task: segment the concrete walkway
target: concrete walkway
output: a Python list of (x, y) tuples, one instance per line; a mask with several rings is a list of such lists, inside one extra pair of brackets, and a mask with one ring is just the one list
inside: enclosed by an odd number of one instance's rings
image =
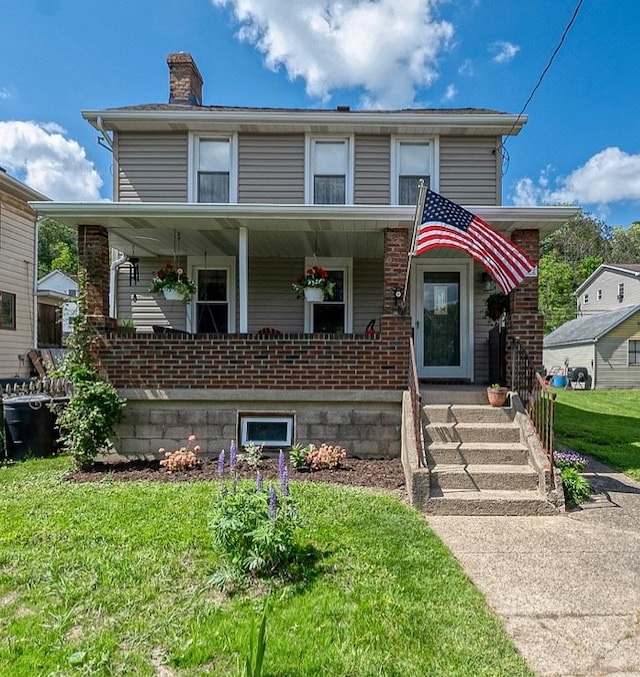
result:
[(613, 676), (620, 677), (640, 676), (640, 484), (592, 460), (586, 475), (597, 493), (582, 509), (551, 517), (427, 517), (428, 524), (451, 550), (501, 619), (505, 628), (534, 672), (541, 677)]

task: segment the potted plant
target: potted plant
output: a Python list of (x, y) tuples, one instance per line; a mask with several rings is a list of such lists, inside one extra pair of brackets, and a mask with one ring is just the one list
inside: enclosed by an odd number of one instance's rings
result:
[(170, 263), (166, 263), (164, 267), (156, 271), (152, 279), (150, 290), (151, 293), (163, 295), (166, 300), (178, 300), (187, 303), (191, 301), (192, 297), (196, 290), (196, 286), (194, 282), (188, 278), (183, 268), (179, 267), (175, 267)]
[(500, 386), (500, 383), (494, 383), (487, 387), (487, 394), (490, 405), (494, 407), (501, 407), (505, 404), (508, 394), (508, 388)]
[(335, 283), (329, 280), (329, 272), (318, 266), (314, 265), (306, 271), (303, 275), (299, 276), (292, 285), (292, 289), (299, 294), (304, 294), (306, 302), (320, 302), (326, 297), (332, 298), (335, 290)]
[(494, 292), (487, 297), (485, 303), (485, 317), (486, 317), (495, 322), (501, 317), (503, 313), (509, 313), (509, 297), (501, 292)]

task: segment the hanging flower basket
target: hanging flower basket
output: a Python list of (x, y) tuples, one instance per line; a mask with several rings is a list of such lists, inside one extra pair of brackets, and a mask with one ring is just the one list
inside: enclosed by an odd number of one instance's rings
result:
[(182, 267), (175, 267), (170, 263), (166, 263), (164, 267), (160, 269), (153, 275), (150, 292), (156, 294), (161, 295), (168, 300), (178, 300), (186, 303), (190, 302), (196, 290), (196, 286), (194, 282), (189, 279)]
[(332, 298), (334, 294), (335, 287), (335, 283), (330, 281), (328, 272), (322, 268), (314, 265), (310, 268), (292, 284), (292, 289), (298, 293), (298, 295), (303, 294), (308, 302), (321, 302), (325, 297)]
[(306, 302), (322, 302), (324, 298), (325, 294), (324, 290), (318, 287), (308, 287), (303, 290)]
[(163, 295), (166, 300), (175, 301), (184, 301), (183, 296), (178, 289), (169, 288), (165, 287), (162, 291)]

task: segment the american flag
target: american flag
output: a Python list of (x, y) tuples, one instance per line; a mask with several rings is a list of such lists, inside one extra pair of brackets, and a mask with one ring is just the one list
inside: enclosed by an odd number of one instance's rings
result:
[(535, 269), (535, 265), (519, 247), (477, 216), (431, 190), (427, 190), (418, 233), (416, 239), (414, 255), (418, 256), (431, 249), (442, 247), (454, 248), (464, 251), (485, 267), (502, 290), (506, 294), (519, 285), (526, 275)]

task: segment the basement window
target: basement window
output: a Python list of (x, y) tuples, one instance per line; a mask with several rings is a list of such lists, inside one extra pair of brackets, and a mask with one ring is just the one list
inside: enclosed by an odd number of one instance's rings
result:
[(272, 415), (239, 414), (240, 447), (250, 442), (267, 447), (290, 447), (293, 443), (294, 416), (292, 414)]

